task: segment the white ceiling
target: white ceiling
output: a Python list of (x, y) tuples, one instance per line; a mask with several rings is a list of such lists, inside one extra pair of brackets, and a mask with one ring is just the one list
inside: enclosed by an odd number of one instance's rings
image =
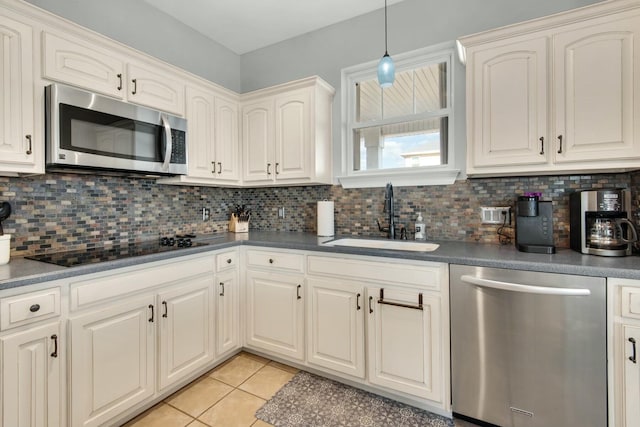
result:
[[(242, 54), (370, 12), (384, 7), (384, 0), (180, 0), (143, 0), (147, 3), (157, 8), (238, 54)], [(388, 5), (399, 2), (403, 0), (388, 0)]]

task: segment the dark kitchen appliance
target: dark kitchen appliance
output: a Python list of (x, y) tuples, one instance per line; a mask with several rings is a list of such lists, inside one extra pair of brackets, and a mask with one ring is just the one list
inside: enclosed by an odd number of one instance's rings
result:
[(630, 220), (631, 197), (629, 190), (618, 189), (605, 189), (581, 191), (570, 194), (570, 244), (571, 248), (584, 254), (591, 254), (605, 256), (622, 256), (631, 255), (633, 243), (638, 240), (636, 228)]
[(196, 242), (192, 241), (191, 237), (183, 236), (163, 237), (158, 241), (146, 242), (124, 245), (116, 245), (104, 247), (87, 248), (82, 250), (62, 252), (29, 256), (24, 258), (57, 265), (65, 267), (69, 267), (111, 261), (120, 260), (126, 258), (170, 252), (190, 247), (206, 246), (206, 243)]
[(452, 412), (458, 417), (504, 427), (607, 427), (607, 347), (606, 282), (604, 278), (481, 267), (450, 265)]
[(66, 171), (136, 175), (179, 175), (187, 173), (187, 123), (185, 119), (161, 112), (59, 84), (53, 84), (45, 87), (46, 137), (46, 166), (49, 171)]
[(553, 236), (553, 229), (552, 202), (548, 201), (540, 201), (538, 195), (527, 195), (518, 197), (516, 211), (516, 246), (519, 251), (525, 252), (551, 254), (555, 253), (555, 248)]

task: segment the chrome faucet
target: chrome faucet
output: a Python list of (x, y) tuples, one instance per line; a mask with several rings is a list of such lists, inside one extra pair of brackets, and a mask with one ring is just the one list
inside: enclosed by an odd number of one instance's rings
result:
[(385, 199), (384, 212), (388, 214), (389, 221), (388, 222), (388, 238), (393, 240), (395, 237), (395, 219), (394, 204), (393, 187), (391, 183), (387, 183), (385, 191)]

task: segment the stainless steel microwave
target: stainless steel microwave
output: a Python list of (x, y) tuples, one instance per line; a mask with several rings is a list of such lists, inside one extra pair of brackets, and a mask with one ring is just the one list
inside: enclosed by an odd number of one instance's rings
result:
[(182, 175), (187, 173), (187, 123), (185, 119), (150, 109), (60, 84), (53, 84), (45, 87), (46, 137), (46, 168), (50, 171), (102, 172), (124, 174), (161, 175)]

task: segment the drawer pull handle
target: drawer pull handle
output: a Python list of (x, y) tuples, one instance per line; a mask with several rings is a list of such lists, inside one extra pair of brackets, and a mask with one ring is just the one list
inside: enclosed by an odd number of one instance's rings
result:
[(274, 260), (270, 258), (269, 261), (270, 264), (273, 264), (274, 262)]
[(629, 357), (629, 359), (632, 363), (636, 364), (637, 363), (636, 356), (636, 342), (635, 338), (632, 337), (627, 340), (632, 344), (632, 356)]
[(271, 163), (267, 163), (267, 175), (270, 176), (271, 174), (270, 167), (271, 169)]
[(218, 172), (216, 173), (221, 174), (222, 171), (221, 162), (217, 162), (218, 166)]
[(400, 307), (412, 309), (423, 310), (423, 294), (421, 293), (418, 294), (418, 306), (414, 305), (392, 301), (384, 300), (384, 291), (383, 287), (380, 291), (380, 297), (378, 301), (379, 304), (383, 304), (388, 305)]
[(373, 297), (371, 296), (369, 296), (369, 312), (370, 314), (373, 313), (372, 303)]
[(298, 300), (301, 299), (300, 293), (301, 285), (297, 285), (296, 294), (297, 294), (297, 298)]
[(231, 264), (232, 263), (232, 259), (228, 258), (230, 259), (227, 259), (226, 263), (227, 261), (227, 264)]
[(117, 89), (119, 92), (122, 88), (122, 75), (123, 74), (119, 73), (118, 72), (117, 77), (119, 80), (119, 84), (117, 88)]
[(361, 294), (359, 293), (357, 294), (356, 303), (357, 310), (358, 312), (361, 308), (359, 300), (360, 300)]
[(225, 295), (225, 291), (224, 282), (220, 282), (220, 285), (222, 290), (220, 294), (218, 295), (223, 296)]
[(58, 357), (58, 336), (55, 334), (51, 336), (52, 341), (53, 339), (54, 345), (54, 350), (51, 354), (51, 357), (56, 358)]
[(559, 148), (557, 152), (558, 154), (562, 154), (563, 149), (562, 145), (563, 141), (563, 137), (564, 136), (560, 135), (557, 137), (559, 141)]
[(151, 316), (148, 320), (148, 322), (154, 322), (154, 306), (151, 304), (149, 304), (148, 307), (151, 311)]
[(212, 174), (215, 174), (216, 172), (216, 164), (215, 162), (211, 162), (212, 166)]
[(34, 304), (29, 307), (30, 312), (34, 313), (40, 310), (40, 308), (41, 308), (39, 304)]
[(137, 92), (137, 79), (132, 79), (133, 87), (132, 93), (134, 96)]
[(539, 139), (541, 144), (541, 150), (539, 154), (542, 155), (544, 155), (544, 137), (540, 137)]
[(162, 316), (163, 318), (167, 318), (168, 316), (168, 308), (167, 303), (166, 301), (162, 301), (162, 304), (164, 308), (164, 314)]
[(26, 151), (26, 155), (31, 155), (32, 153), (32, 135), (29, 134), (24, 137), (28, 140), (29, 145), (28, 149)]
[(279, 173), (279, 163), (276, 163), (275, 166), (275, 174), (278, 175), (279, 175), (280, 171)]

